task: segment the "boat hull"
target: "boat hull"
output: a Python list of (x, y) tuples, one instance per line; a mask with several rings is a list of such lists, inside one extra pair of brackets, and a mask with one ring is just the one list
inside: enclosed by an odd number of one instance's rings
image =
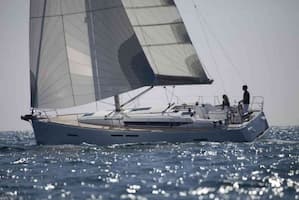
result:
[(261, 112), (249, 122), (245, 125), (232, 127), (220, 126), (216, 126), (212, 128), (192, 129), (182, 129), (175, 127), (171, 128), (139, 129), (100, 128), (95, 128), (83, 127), (35, 119), (32, 120), (32, 123), (37, 144), (48, 145), (54, 145), (71, 144), (78, 145), (85, 143), (100, 145), (125, 144), (130, 143), (144, 143), (167, 142), (173, 143), (182, 142), (198, 142), (202, 141), (221, 142), (249, 142), (253, 141), (264, 133), (268, 128), (268, 124), (263, 112)]

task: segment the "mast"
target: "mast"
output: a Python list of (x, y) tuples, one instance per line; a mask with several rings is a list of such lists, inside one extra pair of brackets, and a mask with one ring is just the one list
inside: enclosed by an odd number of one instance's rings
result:
[(117, 112), (122, 108), (117, 95), (146, 86), (202, 84), (210, 84), (212, 80), (209, 80), (197, 55), (180, 14), (174, 1), (168, 0), (151, 1), (147, 0), (134, 1), (122, 0), (97, 1), (93, 0), (77, 0), (78, 3), (71, 4), (66, 0), (55, 1), (45, 0), (30, 0), (30, 67), (31, 75), (32, 103), (34, 108), (56, 109), (77, 106), (114, 96)]
[(115, 112), (120, 112), (121, 110), (120, 106), (120, 102), (119, 95), (115, 95), (114, 98), (115, 108)]

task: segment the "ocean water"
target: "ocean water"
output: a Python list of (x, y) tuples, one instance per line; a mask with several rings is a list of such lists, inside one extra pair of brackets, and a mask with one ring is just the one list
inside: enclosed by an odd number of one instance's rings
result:
[(172, 144), (167, 143), (135, 145), (118, 145), (103, 147), (85, 144), (78, 146), (65, 145), (61, 146), (35, 146), (34, 135), (29, 132), (10, 132), (0, 133), (0, 200), (9, 199), (124, 199), (136, 200), (157, 199), (299, 199), (299, 127), (272, 127), (263, 137), (252, 143), (210, 143), (206, 142), (196, 143)]

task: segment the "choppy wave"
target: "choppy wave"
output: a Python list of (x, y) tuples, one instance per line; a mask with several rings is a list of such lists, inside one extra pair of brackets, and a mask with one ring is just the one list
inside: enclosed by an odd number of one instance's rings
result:
[(54, 146), (36, 146), (32, 132), (10, 132), (0, 133), (0, 199), (60, 199), (64, 198), (71, 199), (134, 199), (138, 200), (153, 199), (276, 199), (280, 198), (291, 199), (299, 199), (299, 127), (272, 127), (263, 137), (252, 143), (211, 143), (207, 142), (195, 143), (171, 144), (166, 143), (150, 144), (113, 145), (108, 147), (103, 147), (87, 144), (83, 144), (79, 146), (68, 145)]

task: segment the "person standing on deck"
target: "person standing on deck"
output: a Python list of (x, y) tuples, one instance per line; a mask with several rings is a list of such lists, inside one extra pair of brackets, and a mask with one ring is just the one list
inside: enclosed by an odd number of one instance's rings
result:
[(248, 110), (250, 102), (250, 93), (248, 91), (248, 87), (247, 85), (243, 85), (242, 90), (243, 88), (244, 93), (243, 94), (243, 99), (239, 102), (242, 103), (243, 103), (243, 114), (249, 113), (248, 112)]

